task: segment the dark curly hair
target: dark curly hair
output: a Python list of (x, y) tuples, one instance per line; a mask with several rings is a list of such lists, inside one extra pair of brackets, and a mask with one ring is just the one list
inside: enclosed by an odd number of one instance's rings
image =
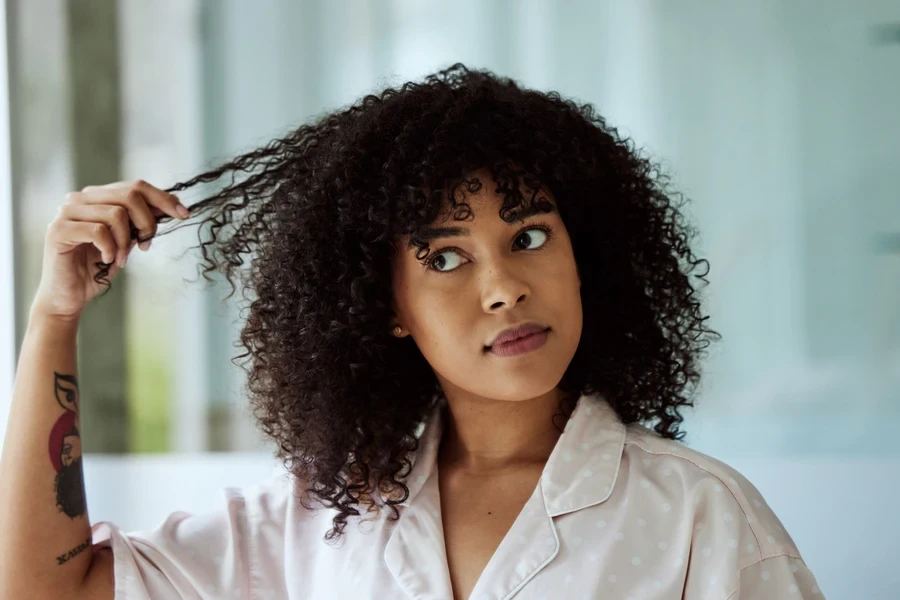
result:
[[(450, 198), (458, 220), (468, 216), (467, 205), (455, 203), (457, 188), (478, 189), (470, 174), (487, 168), (504, 199), (500, 217), (510, 223), (519, 208), (542, 199), (521, 189), (549, 189), (570, 236), (580, 277), (584, 324), (579, 346), (559, 386), (571, 396), (601, 392), (625, 423), (656, 420), (655, 431), (663, 437), (682, 440), (680, 407), (693, 405), (688, 391), (699, 382), (701, 354), (719, 334), (707, 328), (691, 273), (701, 264), (707, 269), (693, 276), (707, 284), (708, 261), (697, 259), (688, 244), (694, 232), (680, 211), (684, 198), (667, 190), (669, 179), (588, 105), (522, 87), (513, 80), (457, 64), (423, 79), (367, 96), (345, 110), (321, 116), (262, 147), (166, 190), (174, 193), (230, 175), (230, 184), (191, 207), (191, 222), (203, 214), (211, 237), (199, 240), (204, 261), (202, 276), (219, 269), (235, 290), (234, 276), (240, 272), (243, 291), (253, 293), (239, 343), (246, 351), (232, 360), (250, 357), (249, 399), (262, 430), (278, 443), (278, 455), (297, 480), (308, 484), (303, 502), (313, 496), (337, 513), (325, 541), (337, 539), (362, 502), (375, 511), (377, 493), (398, 519), (397, 505), (409, 496), (404, 480), (418, 446), (417, 429), (442, 397), (437, 378), (413, 342), (390, 335), (392, 242), (408, 234), (424, 256), (428, 246), (416, 236), (440, 214)], [(243, 256), (253, 254), (246, 271)]]

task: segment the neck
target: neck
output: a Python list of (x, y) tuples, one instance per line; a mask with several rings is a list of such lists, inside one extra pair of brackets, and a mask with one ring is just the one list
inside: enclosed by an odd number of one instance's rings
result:
[[(464, 394), (448, 394), (443, 416), (444, 428), (441, 439), (438, 460), (441, 467), (476, 474), (486, 473), (538, 466), (546, 463), (561, 434), (568, 417), (560, 413), (560, 402), (567, 394), (555, 388), (550, 392), (534, 398), (516, 401), (500, 401)], [(574, 405), (563, 402), (568, 414)]]

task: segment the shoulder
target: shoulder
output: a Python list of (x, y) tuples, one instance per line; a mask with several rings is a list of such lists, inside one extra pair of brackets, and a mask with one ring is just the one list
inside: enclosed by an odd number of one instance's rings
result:
[(743, 556), (740, 562), (746, 565), (770, 557), (783, 555), (800, 559), (800, 554), (794, 541), (757, 487), (734, 467), (711, 456), (689, 447), (678, 441), (662, 437), (649, 428), (634, 423), (626, 426), (626, 438), (623, 453), (624, 466), (638, 479), (670, 490), (679, 495), (683, 510), (690, 512), (696, 536), (716, 538), (717, 543), (739, 545)]
[(232, 541), (251, 543), (258, 538), (259, 530), (265, 528), (282, 531), (291, 510), (296, 484), (289, 474), (281, 467), (259, 481), (250, 485), (221, 487), (217, 492), (216, 499), (208, 510), (196, 514), (183, 511), (172, 512), (154, 529), (137, 531), (130, 534), (134, 539), (150, 541), (166, 540), (173, 536), (184, 542), (211, 543), (228, 543)]
[(232, 487), (224, 488), (223, 493), (226, 503), (238, 506), (249, 518), (264, 519), (283, 519), (288, 510), (292, 507), (295, 499), (298, 495), (298, 484), (296, 479), (281, 466), (272, 471), (268, 477), (252, 485), (244, 487)]
[(221, 487), (217, 502), (207, 511), (197, 514), (180, 511), (172, 512), (155, 528), (127, 533), (111, 522), (97, 522), (91, 527), (94, 548), (112, 548), (116, 595), (140, 598), (199, 597), (221, 597), (232, 593), (249, 594), (250, 582), (284, 596), (284, 543), (286, 527), (292, 519), (294, 480), (282, 469), (256, 484), (244, 487)]

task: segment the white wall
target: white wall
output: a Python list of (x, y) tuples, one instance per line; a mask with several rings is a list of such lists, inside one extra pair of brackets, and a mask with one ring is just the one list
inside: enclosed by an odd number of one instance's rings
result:
[(172, 512), (183, 510), (197, 515), (212, 510), (219, 490), (225, 487), (245, 487), (260, 482), (280, 466), (267, 454), (213, 453), (185, 453), (135, 456), (88, 454), (84, 456), (84, 473), (90, 522), (110, 521), (127, 531), (153, 528)]

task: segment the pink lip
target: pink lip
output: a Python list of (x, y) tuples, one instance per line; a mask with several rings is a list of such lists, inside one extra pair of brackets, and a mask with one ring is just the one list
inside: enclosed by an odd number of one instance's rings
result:
[(489, 347), (507, 343), (527, 336), (536, 333), (544, 331), (549, 328), (547, 326), (533, 322), (526, 322), (517, 326), (511, 327), (499, 333), (487, 346)]
[(535, 350), (543, 346), (546, 342), (549, 334), (549, 330), (544, 330), (513, 341), (501, 344), (496, 344), (489, 348), (489, 352), (498, 356), (509, 357), (521, 355)]

